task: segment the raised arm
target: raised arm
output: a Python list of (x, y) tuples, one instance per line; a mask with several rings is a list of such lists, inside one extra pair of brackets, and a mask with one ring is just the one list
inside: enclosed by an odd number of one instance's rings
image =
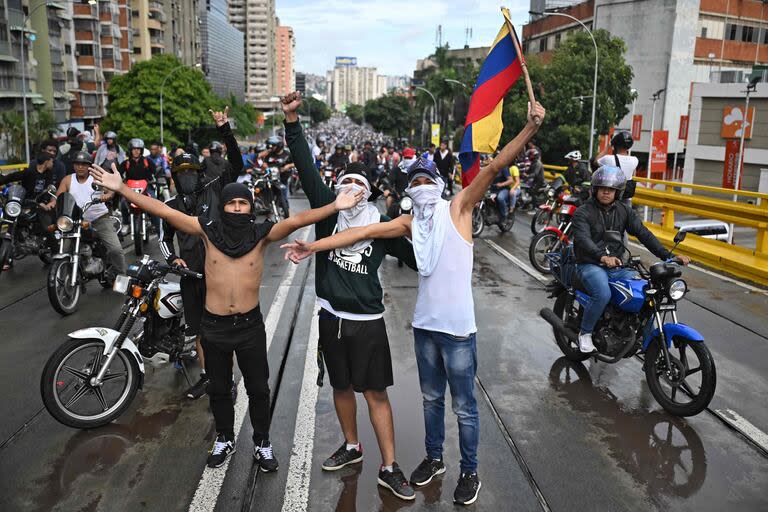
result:
[(285, 259), (289, 259), (295, 263), (316, 253), (349, 246), (361, 240), (374, 239), (391, 239), (406, 236), (410, 236), (412, 215), (403, 215), (392, 221), (375, 223), (362, 227), (348, 229), (329, 237), (323, 238), (310, 243), (296, 240), (292, 243), (282, 245), (281, 248), (286, 249)]
[(269, 243), (281, 240), (285, 238), (296, 230), (308, 225), (314, 224), (342, 210), (355, 206), (364, 196), (363, 190), (357, 193), (349, 192), (338, 195), (335, 201), (322, 207), (303, 211), (288, 218), (276, 224), (270, 231), (266, 239)]
[(149, 196), (136, 193), (124, 184), (114, 165), (111, 173), (96, 165), (93, 165), (90, 170), (96, 184), (118, 193), (147, 213), (164, 219), (179, 230), (189, 234), (201, 236), (203, 232), (196, 217), (189, 216), (168, 206), (164, 203)]
[(523, 149), (525, 145), (536, 133), (539, 127), (534, 121), (535, 116), (543, 121), (546, 111), (538, 102), (533, 106), (529, 107), (528, 120), (522, 131), (502, 149), (499, 155), (488, 165), (480, 171), (470, 185), (457, 194), (453, 202), (457, 203), (463, 214), (471, 212), (475, 204), (480, 201), (498, 173), (502, 168), (509, 167), (514, 161), (516, 157)]
[(238, 175), (242, 172), (244, 165), (242, 155), (228, 120), (229, 106), (226, 106), (224, 111), (217, 111), (209, 110), (215, 122), (218, 131), (227, 150), (227, 158), (230, 164), (231, 170), (225, 170), (221, 177), (222, 186), (235, 181)]

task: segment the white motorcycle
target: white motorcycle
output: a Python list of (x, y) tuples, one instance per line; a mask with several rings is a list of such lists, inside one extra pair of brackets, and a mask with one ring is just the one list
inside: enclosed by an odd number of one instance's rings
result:
[[(203, 275), (178, 266), (171, 266), (152, 260), (146, 254), (142, 260), (128, 266), (127, 275), (118, 275), (112, 289), (127, 296), (115, 328), (93, 327), (69, 333), (69, 339), (54, 352), (45, 365), (41, 379), (41, 392), (44, 406), (56, 420), (70, 427), (87, 429), (103, 426), (117, 418), (129, 407), (144, 379), (144, 358), (149, 358), (160, 352), (168, 355), (168, 359), (179, 366), (189, 382), (184, 362), (191, 357), (186, 347), (183, 307), (179, 283), (169, 282), (165, 278), (168, 273), (201, 279)], [(131, 336), (132, 329), (139, 318), (143, 321), (139, 332)]]

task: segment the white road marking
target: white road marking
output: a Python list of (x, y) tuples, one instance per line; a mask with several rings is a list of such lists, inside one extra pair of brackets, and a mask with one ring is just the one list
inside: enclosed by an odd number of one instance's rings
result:
[(282, 512), (305, 512), (308, 506), (315, 426), (315, 409), (318, 393), (317, 379), (318, 369), (316, 356), (319, 336), (317, 317), (319, 306), (316, 305), (313, 313), (306, 353), (303, 379), (297, 411), (293, 446), (290, 460)]
[(523, 270), (534, 278), (543, 283), (547, 283), (547, 280), (545, 276), (529, 265), (510, 253), (494, 242), (488, 239), (483, 239), (493, 250), (514, 263)]
[[(748, 290), (751, 292), (766, 295), (768, 295), (768, 291), (748, 284), (737, 280), (728, 276), (703, 268), (697, 265), (690, 264), (688, 268), (694, 269), (705, 274), (722, 280), (731, 283)], [(636, 248), (646, 250), (643, 246), (635, 242), (630, 241), (628, 244)]]
[(768, 435), (761, 430), (746, 419), (734, 411), (729, 409), (719, 409), (714, 411), (722, 419), (751, 440), (755, 444), (761, 447), (764, 452), (768, 453)]
[[(727, 409), (712, 410), (717, 415), (754, 443), (768, 453), (768, 435), (733, 410)], [(501, 247), (493, 241), (485, 239), (485, 241), (492, 249), (518, 266), (533, 277), (542, 282), (547, 282), (543, 275)], [(736, 284), (763, 293), (767, 293), (762, 290), (750, 286), (712, 272), (704, 270), (705, 273), (710, 273), (717, 277), (732, 281)], [(630, 241), (631, 245), (641, 248), (643, 247)]]
[[(231, 456), (222, 467), (212, 469), (205, 467), (189, 508), (189, 512), (208, 512), (214, 510), (225, 479)], [(288, 268), (278, 288), (265, 321), (265, 328), (267, 339), (267, 352), (270, 347), (286, 300), (298, 266), (292, 263), (288, 263)], [(234, 427), (236, 439), (241, 429), (248, 410), (248, 397), (242, 377), (237, 386), (237, 398), (234, 405), (235, 412)], [(304, 242), (309, 238), (310, 228), (304, 228), (300, 237)]]

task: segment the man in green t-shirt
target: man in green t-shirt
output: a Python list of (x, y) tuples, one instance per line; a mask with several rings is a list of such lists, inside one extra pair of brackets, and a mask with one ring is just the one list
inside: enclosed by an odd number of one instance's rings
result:
[[(415, 498), (414, 490), (395, 461), (394, 428), (391, 408), (386, 389), (393, 384), (391, 356), (384, 318), (383, 294), (378, 277), (378, 269), (386, 254), (399, 258), (415, 270), (416, 263), (412, 245), (403, 237), (386, 240), (363, 240), (350, 246), (317, 253), (315, 285), (319, 312), (319, 346), (329, 374), (337, 416), (345, 439), (338, 450), (322, 464), (323, 470), (334, 471), (362, 461), (363, 455), (357, 432), (355, 392), (362, 393), (368, 405), (371, 422), (377, 438), (382, 459), (377, 483), (401, 498), (409, 501)], [(361, 162), (348, 163), (338, 177), (337, 191), (347, 190), (364, 191), (365, 199), (347, 213), (331, 216), (315, 225), (315, 238), (320, 239), (354, 227), (361, 227), (391, 220), (381, 214), (372, 202), (381, 192), (374, 186), (367, 167)], [(285, 136), (304, 190), (312, 208), (333, 202), (337, 195), (325, 185), (314, 164), (314, 160), (298, 120), (297, 110), (301, 104), (301, 94), (294, 92), (281, 99), (285, 116)]]

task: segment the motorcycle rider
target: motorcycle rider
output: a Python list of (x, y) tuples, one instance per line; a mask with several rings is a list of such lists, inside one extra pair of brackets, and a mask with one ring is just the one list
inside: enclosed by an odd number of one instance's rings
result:
[(278, 167), (280, 174), (281, 193), (284, 204), (285, 214), (287, 218), (289, 215), (288, 183), (292, 170), (295, 166), (292, 161), (290, 151), (284, 146), (284, 142), (282, 136), (272, 136), (267, 139), (267, 152), (263, 157), (267, 167)]
[[(83, 220), (88, 221), (106, 250), (108, 262), (111, 266), (110, 281), (119, 273), (124, 273), (126, 269), (124, 252), (113, 223), (109, 209), (105, 203), (112, 200), (115, 192), (103, 191), (98, 199), (98, 203), (94, 204), (83, 213)], [(75, 173), (66, 176), (60, 184), (56, 193), (57, 197), (66, 192), (70, 193), (79, 207), (83, 208), (94, 200), (93, 178), (89, 174), (89, 170), (93, 162), (88, 152), (80, 151), (74, 155), (73, 162)]]
[(150, 158), (155, 165), (158, 176), (162, 174), (168, 179), (171, 179), (171, 170), (166, 157), (162, 152), (162, 145), (158, 142), (153, 142), (150, 146)]
[(433, 159), (443, 179), (447, 186), (448, 193), (451, 197), (453, 194), (453, 183), (454, 157), (448, 146), (448, 139), (441, 139), (439, 150), (434, 152)]
[(411, 482), (417, 485), (427, 485), (436, 475), (446, 472), (442, 459), (444, 438), (444, 398), (446, 385), (450, 384), (453, 408), (457, 416), (461, 457), (461, 475), (453, 497), (456, 503), (468, 505), (476, 501), (481, 485), (477, 472), (477, 451), (480, 425), (474, 388), (477, 365), (476, 328), (472, 295), (472, 212), (501, 168), (509, 166), (528, 140), (534, 135), (545, 116), (544, 108), (536, 102), (529, 110), (527, 123), (521, 132), (505, 146), (498, 157), (480, 171), (473, 181), (449, 202), (441, 198), (444, 184), (434, 163), (424, 159), (417, 160), (408, 170), (409, 186), (408, 192), (414, 202), (414, 215), (403, 215), (389, 222), (349, 229), (311, 243), (299, 241), (282, 246), (288, 250), (287, 257), (293, 261), (305, 258), (313, 253), (348, 246), (363, 240), (407, 236), (412, 238), (419, 274), (419, 284), (413, 323), (415, 351), (423, 400), (427, 455), (411, 476)]
[(49, 139), (42, 142), (40, 146), (40, 152), (49, 154), (53, 159), (53, 165), (54, 185), (58, 187), (61, 181), (66, 175), (66, 167), (62, 161), (58, 157), (58, 144), (56, 140), (52, 139)]
[[(510, 187), (515, 184), (515, 180), (512, 176), (509, 167), (502, 166), (493, 181), (491, 187), (491, 191), (496, 193), (496, 204), (499, 216), (499, 222), (502, 223), (506, 222), (510, 209)], [(519, 177), (517, 181), (519, 182)]]
[(328, 158), (328, 162), (332, 169), (337, 169), (347, 167), (345, 166), (349, 163), (349, 159), (345, 152), (344, 144), (338, 143), (335, 146), (335, 150), (333, 154)]
[(325, 136), (320, 135), (316, 139), (316, 145), (313, 147), (312, 152), (316, 167), (319, 169), (323, 159), (323, 155), (325, 150), (326, 140)]
[(202, 165), (202, 169), (207, 179), (211, 180), (221, 176), (222, 173), (230, 168), (230, 163), (223, 157), (223, 145), (217, 141), (213, 141), (209, 146), (210, 156), (204, 158)]
[(604, 151), (595, 156), (590, 163), (593, 170), (601, 166), (612, 166), (619, 167), (623, 172), (627, 181), (623, 198), (625, 199), (634, 195), (635, 186), (634, 177), (639, 161), (637, 157), (629, 155), (629, 151), (633, 145), (634, 141), (630, 132), (625, 130), (621, 130), (613, 135), (611, 141), (610, 148), (606, 147)]
[(366, 167), (371, 176), (375, 176), (377, 169), (378, 165), (377, 158), (376, 154), (373, 149), (373, 143), (369, 140), (365, 140), (363, 149), (361, 161)]
[(391, 167), (389, 173), (389, 180), (392, 190), (386, 190), (384, 194), (386, 200), (387, 214), (392, 218), (396, 217), (398, 213), (395, 208), (395, 200), (398, 200), (403, 194), (408, 186), (408, 179), (407, 170), (410, 165), (416, 161), (416, 153), (413, 148), (407, 147), (402, 152), (403, 158), (398, 165)]
[[(370, 418), (379, 444), (382, 460), (378, 482), (402, 499), (412, 500), (416, 495), (395, 461), (394, 426), (387, 388), (393, 384), (392, 365), (386, 328), (383, 317), (383, 295), (378, 276), (378, 269), (386, 253), (401, 258), (415, 270), (415, 259), (409, 242), (402, 237), (392, 240), (369, 240), (328, 253), (317, 254), (315, 283), (319, 308), (319, 346), (329, 374), (337, 416), (345, 441), (322, 465), (323, 470), (331, 472), (363, 460), (363, 451), (359, 441), (356, 418), (356, 392), (362, 393), (368, 405)], [(372, 174), (362, 162), (348, 164), (338, 177), (337, 194), (349, 189), (365, 191), (366, 198), (353, 209), (338, 214), (315, 224), (315, 235), (317, 239), (354, 227), (390, 221), (380, 214), (373, 201), (381, 193), (372, 183)], [(301, 104), (301, 94), (293, 92), (282, 99), (287, 140), (294, 156), (302, 185), (313, 208), (333, 202), (336, 194), (327, 187), (314, 168), (298, 118), (297, 110)]]
[[(131, 180), (146, 180), (148, 185), (146, 191), (151, 197), (156, 197), (154, 187), (156, 168), (154, 162), (148, 157), (143, 156), (143, 153), (145, 145), (143, 140), (138, 138), (131, 138), (128, 144), (129, 156), (118, 167), (122, 176), (124, 181)], [(130, 211), (127, 202), (123, 199), (120, 206), (123, 220), (123, 229), (125, 235), (130, 228)], [(155, 217), (150, 217), (152, 224), (159, 233), (161, 228), (159, 220)], [(137, 225), (134, 229), (141, 229)]]
[[(90, 170), (97, 184), (119, 193), (145, 211), (162, 218), (184, 233), (202, 238), (205, 246), (205, 272), (206, 284), (205, 307), (201, 324), (202, 343), (206, 358), (206, 371), (210, 380), (208, 392), (216, 426), (217, 435), (207, 460), (208, 468), (221, 467), (235, 450), (234, 407), (231, 389), (233, 353), (237, 355), (238, 362), (249, 397), (249, 409), (253, 430), (254, 456), (261, 472), (275, 472), (278, 468), (278, 462), (269, 439), (270, 407), (266, 334), (259, 298), (265, 251), (269, 244), (282, 239), (299, 228), (315, 223), (342, 210), (354, 207), (363, 197), (363, 193), (339, 195), (335, 201), (322, 208), (302, 212), (276, 224), (270, 221), (256, 223), (252, 194), (244, 184), (230, 183), (222, 188), (217, 215), (210, 211), (204, 216), (187, 215), (149, 196), (136, 193), (124, 184), (119, 176), (95, 166)], [(242, 159), (236, 144), (233, 150), (237, 159)], [(216, 113), (217, 125), (224, 114)]]
[(575, 191), (576, 189), (581, 187), (582, 183), (590, 180), (591, 176), (589, 171), (581, 161), (582, 156), (579, 150), (573, 150), (564, 156), (568, 163), (568, 167), (563, 174), (571, 189)]
[(117, 134), (113, 131), (109, 131), (104, 134), (104, 139), (97, 149), (94, 161), (99, 166), (111, 165), (111, 161), (107, 160), (114, 160), (120, 166), (126, 159), (126, 155), (124, 151), (117, 143)]
[[(604, 239), (607, 231), (617, 232), (623, 237), (625, 231), (634, 236), (652, 253), (659, 258), (666, 260), (673, 256), (645, 226), (632, 208), (619, 200), (627, 181), (622, 170), (614, 166), (602, 166), (591, 176), (592, 197), (576, 210), (572, 224), (574, 247), (578, 275), (589, 297), (589, 301), (584, 310), (578, 341), (581, 352), (588, 353), (596, 351), (592, 339), (592, 333), (596, 324), (610, 300), (611, 294), (609, 279), (627, 279), (638, 275), (634, 270), (623, 268), (620, 257), (624, 251), (622, 244), (607, 243)], [(675, 257), (686, 266), (690, 262), (690, 258), (686, 256)]]

